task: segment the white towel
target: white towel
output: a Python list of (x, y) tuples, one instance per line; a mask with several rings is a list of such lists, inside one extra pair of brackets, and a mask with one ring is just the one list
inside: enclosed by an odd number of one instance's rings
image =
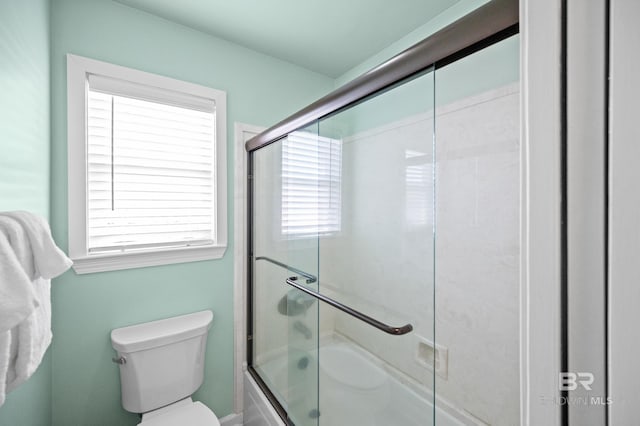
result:
[(31, 246), (34, 269), (30, 275), (33, 279), (40, 277), (47, 279), (53, 278), (63, 273), (71, 267), (72, 262), (56, 245), (52, 238), (49, 225), (45, 219), (37, 215), (23, 211), (1, 213), (5, 216), (14, 219), (20, 223), (26, 232)]
[(29, 243), (25, 232), (15, 220), (0, 217), (0, 333), (10, 330), (26, 318), (38, 305), (35, 294), (35, 290), (31, 284), (32, 280), (25, 270), (24, 254), (29, 252)]
[[(34, 289), (10, 242), (11, 240), (19, 247), (21, 242), (28, 242), (25, 231), (14, 220), (11, 227), (4, 218), (0, 218), (0, 407), (4, 402), (8, 380), (15, 377), (15, 362), (17, 351), (17, 339), (12, 338), (20, 323), (26, 321), (26, 319), (39, 306)], [(22, 232), (22, 238), (17, 239)]]
[(10, 353), (14, 351), (13, 368), (8, 368), (6, 384), (6, 393), (10, 392), (30, 378), (39, 366), (45, 353), (51, 342), (52, 335), (51, 330), (50, 279), (37, 278), (33, 283), (40, 305), (32, 314), (16, 327), (10, 331), (11, 335)]
[(47, 222), (40, 217), (26, 212), (0, 213), (0, 407), (4, 402), (6, 394), (24, 382), (36, 371), (51, 341), (51, 322), (50, 279), (66, 271), (73, 264), (54, 243)]

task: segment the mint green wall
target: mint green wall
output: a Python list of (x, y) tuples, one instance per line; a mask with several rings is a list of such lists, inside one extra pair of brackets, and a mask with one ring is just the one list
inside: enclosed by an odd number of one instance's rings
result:
[(49, 216), (49, 153), (50, 131), (49, 118), (49, 0), (29, 0), (27, 1), (0, 1), (0, 153), (0, 211), (23, 209)]
[[(229, 231), (233, 230), (233, 123), (237, 121), (259, 125), (269, 125), (294, 112), (332, 89), (334, 80), (108, 0), (53, 0), (51, 21), (52, 29), (52, 176), (51, 189), (52, 227), (55, 238), (64, 249), (67, 245), (66, 75), (65, 54), (73, 53), (224, 90), (228, 96), (228, 179)], [(130, 324), (205, 309), (214, 310), (214, 321), (209, 335), (205, 382), (195, 396), (214, 410), (220, 418), (233, 410), (233, 249), (231, 243), (223, 260), (82, 275), (70, 271), (53, 282), (53, 387), (52, 400), (54, 425), (135, 425), (139, 419), (121, 408), (118, 370), (110, 360), (114, 353), (110, 346), (109, 333), (111, 329)]]
[(515, 35), (488, 47), (477, 53), (471, 55), (435, 71), (436, 97), (436, 105), (445, 105), (460, 99), (500, 87), (518, 81), (520, 68), (519, 57), (520, 35)]
[[(49, 0), (31, 0), (27, 1), (0, 1), (0, 211), (13, 210), (28, 210), (49, 217), (49, 149), (50, 141), (49, 4)], [(43, 426), (49, 424), (51, 412), (51, 348), (47, 353), (42, 363), (30, 380), (8, 395), (5, 403), (0, 409), (0, 425), (16, 425)]]
[[(436, 106), (445, 105), (461, 99), (518, 81), (519, 77), (519, 36), (516, 35), (484, 49), (481, 54), (468, 56), (434, 72), (434, 90), (425, 90), (423, 94), (412, 93), (412, 84), (400, 86), (385, 96), (385, 101), (397, 105), (395, 110), (382, 116), (375, 102), (362, 103), (357, 109), (346, 111), (331, 119), (330, 128), (325, 129), (325, 135), (336, 137), (343, 135), (349, 135), (392, 122), (402, 117), (408, 117), (421, 111), (423, 107), (423, 97), (430, 97)], [(336, 79), (334, 85), (338, 88), (371, 69), (481, 6), (490, 0), (461, 0), (423, 25), (374, 55)]]
[(341, 86), (387, 60), (449, 24), (462, 17), (479, 7), (488, 2), (490, 0), (460, 0), (456, 4), (441, 13), (418, 28), (390, 45), (364, 61), (339, 77), (335, 81), (335, 88)]
[[(441, 106), (518, 81), (519, 77), (519, 35), (515, 35), (490, 46), (475, 54), (468, 56), (432, 72), (434, 87), (427, 89), (418, 83), (422, 90), (416, 90), (416, 80), (404, 84), (384, 94), (381, 102), (396, 106), (392, 109), (384, 108), (375, 100), (359, 104), (357, 108), (351, 109), (331, 117), (329, 121), (324, 123), (323, 135), (337, 137), (355, 134), (424, 112), (425, 97), (433, 106)], [(330, 130), (326, 128), (329, 123)]]

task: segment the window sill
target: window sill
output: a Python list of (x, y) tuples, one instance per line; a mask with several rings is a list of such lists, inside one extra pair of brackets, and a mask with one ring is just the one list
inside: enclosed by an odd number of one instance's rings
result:
[(222, 258), (226, 250), (226, 246), (209, 246), (207, 247), (188, 247), (169, 249), (155, 251), (107, 254), (72, 258), (74, 263), (73, 268), (77, 274), (84, 274), (153, 266), (217, 259)]

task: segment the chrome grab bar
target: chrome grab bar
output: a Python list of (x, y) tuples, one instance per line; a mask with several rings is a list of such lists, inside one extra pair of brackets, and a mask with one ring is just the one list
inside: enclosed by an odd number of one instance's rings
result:
[(260, 260), (264, 260), (293, 272), (306, 278), (306, 283), (309, 284), (313, 283), (317, 281), (317, 277), (313, 275), (293, 267), (273, 259), (265, 256), (259, 256), (255, 258), (256, 261)]
[(339, 302), (315, 291), (307, 288), (296, 282), (298, 277), (294, 276), (286, 279), (286, 283), (293, 287), (310, 295), (356, 318), (389, 334), (396, 335), (403, 335), (413, 331), (413, 327), (410, 323), (400, 327), (394, 327), (381, 322)]

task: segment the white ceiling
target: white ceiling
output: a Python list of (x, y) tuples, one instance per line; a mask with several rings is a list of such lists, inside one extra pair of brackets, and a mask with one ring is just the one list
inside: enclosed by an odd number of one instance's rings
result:
[(336, 78), (371, 56), (425, 23), (461, 0), (235, 0), (114, 0), (120, 3), (136, 8), (230, 41), (331, 77)]

